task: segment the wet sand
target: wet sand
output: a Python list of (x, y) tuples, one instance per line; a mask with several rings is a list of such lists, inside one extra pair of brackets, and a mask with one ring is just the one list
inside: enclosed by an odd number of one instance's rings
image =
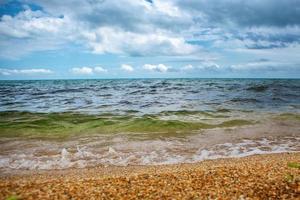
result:
[[(5, 199), (12, 196), (18, 197), (21, 199), (300, 199), (300, 184), (299, 180), (300, 174), (300, 169), (288, 167), (288, 163), (296, 162), (300, 164), (300, 153), (282, 153), (278, 154), (258, 155), (241, 158), (235, 158), (211, 160), (201, 162), (193, 164), (185, 164), (154, 166), (103, 167), (98, 167), (86, 169), (78, 169), (43, 171), (11, 171), (8, 173), (1, 173), (0, 180), (0, 199)], [(292, 180), (287, 176), (292, 174), (295, 178)]]

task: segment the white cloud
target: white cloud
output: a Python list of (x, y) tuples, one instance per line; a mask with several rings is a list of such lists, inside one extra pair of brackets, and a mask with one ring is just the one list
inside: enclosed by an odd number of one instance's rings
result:
[(56, 33), (60, 33), (62, 28), (66, 29), (65, 28), (66, 22), (64, 18), (49, 17), (44, 13), (40, 11), (25, 10), (16, 15), (17, 16), (12, 17), (8, 15), (4, 15), (1, 17), (0, 28), (0, 34), (17, 38), (26, 38), (36, 36), (40, 36), (44, 34), (50, 34), (55, 35)]
[(210, 62), (204, 62), (200, 64), (197, 68), (201, 70), (218, 70), (222, 68), (222, 67), (217, 64), (217, 63), (212, 62), (208, 61)]
[(100, 66), (96, 67), (94, 67), (94, 71), (97, 73), (101, 73), (109, 71), (108, 70)]
[[(91, 0), (87, 1), (73, 0), (28, 0), (19, 2), (24, 9), (14, 15), (3, 15), (0, 19), (0, 57), (11, 58), (17, 58), (33, 52), (62, 49), (66, 48), (81, 47), (78, 51), (88, 51), (97, 54), (113, 54), (129, 56), (158, 56), (154, 62), (162, 58), (161, 62), (165, 62), (163, 56), (173, 56), (173, 59), (187, 57), (205, 58), (210, 57), (218, 57), (218, 63), (228, 66), (232, 64), (262, 57), (275, 61), (299, 63), (300, 36), (300, 26), (297, 9), (300, 3), (290, 4), (285, 1), (275, 5), (272, 0), (262, 3), (255, 1), (248, 3), (249, 8), (244, 6), (244, 1), (230, 1), (218, 2), (209, 0), (189, 0), (185, 1), (173, 0), (155, 0), (151, 1), (141, 0)], [(215, 63), (199, 63), (188, 61), (194, 65), (181, 67), (179, 71), (188, 70), (191, 74), (195, 71), (221, 71), (225, 68)], [(105, 68), (87, 67), (91, 69), (74, 68), (73, 73), (88, 75), (107, 72)], [(161, 64), (162, 65), (146, 65), (145, 69), (150, 71), (163, 72), (176, 70)], [(43, 9), (33, 11), (26, 3), (31, 3)], [(280, 16), (283, 6), (287, 12)], [(254, 15), (251, 11), (256, 10), (259, 15)], [(253, 68), (249, 64), (245, 67)], [(274, 8), (277, 12), (272, 12)]]
[(44, 69), (40, 68), (37, 69), (0, 69), (0, 74), (3, 75), (7, 76), (12, 75), (42, 75), (51, 74), (54, 72), (48, 69)]
[(133, 72), (134, 70), (134, 68), (130, 65), (126, 64), (122, 64), (121, 67), (122, 70), (129, 72)]
[(184, 66), (181, 68), (181, 69), (185, 71), (192, 70), (194, 69), (193, 65), (189, 64)]
[(169, 67), (163, 64), (154, 65), (150, 64), (145, 64), (143, 67), (143, 69), (151, 71), (162, 72), (166, 72), (172, 67)]
[(257, 60), (259, 61), (254, 61), (246, 63), (233, 65), (230, 66), (230, 69), (236, 71), (259, 71), (281, 71), (288, 70), (297, 69), (297, 66), (292, 63), (286, 62), (278, 62), (267, 60)]
[(77, 33), (73, 30), (75, 26), (71, 26), (71, 21), (66, 17), (57, 17), (48, 15), (41, 11), (33, 11), (28, 9), (21, 12), (14, 16), (4, 15), (0, 18), (0, 57), (8, 58), (13, 59), (18, 58), (29, 53), (37, 51), (54, 50), (61, 48), (63, 48), (65, 44), (72, 40), (72, 36), (68, 33)]
[(71, 71), (73, 74), (80, 75), (93, 75), (95, 73), (104, 73), (108, 72), (108, 70), (100, 66), (96, 66), (98, 67), (76, 67), (71, 69)]
[(157, 33), (137, 33), (124, 31), (120, 29), (113, 28), (107, 27), (103, 27), (97, 29), (90, 32), (85, 32), (82, 37), (87, 41), (87, 45), (94, 53), (101, 54), (107, 53), (122, 54), (137, 56), (143, 56), (166, 55), (188, 55), (196, 52), (198, 48), (194, 46), (189, 44), (181, 37), (169, 35), (166, 33), (161, 32)]
[(160, 12), (168, 15), (171, 16), (175, 17), (182, 16), (182, 11), (176, 6), (171, 2), (170, 1), (162, 0), (156, 0), (152, 3), (154, 3), (154, 7)]
[(71, 69), (72, 73), (79, 75), (92, 75), (93, 73), (93, 68), (87, 67), (76, 68), (78, 67), (74, 68)]
[(180, 68), (181, 71), (190, 72), (194, 72), (198, 71), (205, 72), (219, 72), (225, 69), (225, 68), (221, 66), (214, 62), (210, 61), (202, 61), (202, 62), (195, 66), (188, 64)]
[[(0, 43), (0, 56), (8, 58), (19, 57), (35, 51), (52, 50), (65, 48), (67, 44), (71, 43), (82, 46), (97, 54), (103, 54), (108, 53), (135, 56), (149, 56), (166, 55), (170, 56), (179, 55), (187, 55), (197, 53), (200, 49), (195, 45), (190, 44), (186, 40), (180, 33), (191, 25), (192, 19), (189, 14), (180, 10), (175, 4), (170, 1), (164, 1), (158, 0), (151, 4), (145, 1), (127, 0), (93, 1), (65, 1), (63, 2), (56, 0), (50, 2), (41, 0), (37, 1), (32, 1), (41, 6), (43, 10), (32, 11), (28, 6), (26, 11), (22, 11), (14, 16), (5, 15), (1, 17), (0, 24)], [(114, 15), (113, 19), (110, 15)]]

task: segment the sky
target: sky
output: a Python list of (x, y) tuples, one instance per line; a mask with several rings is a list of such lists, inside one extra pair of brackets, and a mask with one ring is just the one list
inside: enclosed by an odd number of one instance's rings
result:
[(0, 79), (50, 79), (113, 78), (300, 78), (300, 0), (141, 0), (0, 0)]

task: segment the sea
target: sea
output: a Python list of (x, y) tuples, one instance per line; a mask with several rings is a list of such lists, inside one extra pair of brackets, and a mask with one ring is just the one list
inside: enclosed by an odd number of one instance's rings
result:
[(0, 81), (0, 172), (19, 170), (46, 170), (108, 166), (149, 165), (159, 165), (197, 162), (209, 159), (249, 156), (249, 155), (300, 151), (300, 79), (132, 79), (92, 80), (34, 80)]

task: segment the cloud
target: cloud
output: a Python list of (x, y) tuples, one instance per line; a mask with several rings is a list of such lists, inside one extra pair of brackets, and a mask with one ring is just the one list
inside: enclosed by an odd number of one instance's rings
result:
[[(129, 0), (123, 0), (81, 1), (77, 0), (63, 1), (54, 0), (50, 2), (42, 0), (36, 1), (29, 0), (28, 3), (34, 4), (41, 7), (41, 10), (32, 10), (28, 7), (14, 16), (2, 15), (0, 23), (0, 40), (5, 42), (0, 49), (0, 56), (10, 58), (23, 56), (31, 52), (64, 48), (68, 44), (76, 44), (97, 54), (103, 54), (108, 53), (126, 55), (132, 56), (183, 55), (193, 54), (200, 50), (197, 46), (190, 44), (186, 40), (180, 33), (182, 30), (186, 30), (192, 23), (191, 17), (186, 13), (181, 11), (174, 3), (158, 0), (153, 2)], [(21, 48), (14, 48), (13, 44), (17, 44)], [(23, 41), (18, 44), (18, 40)], [(22, 48), (22, 52), (17, 51)]]
[(221, 69), (223, 68), (216, 63), (212, 62), (204, 62), (200, 64), (197, 68), (202, 70), (217, 71), (220, 69)]
[(190, 64), (188, 64), (180, 68), (181, 71), (188, 71), (186, 72), (193, 71), (201, 71), (214, 72), (218, 72), (224, 70), (224, 67), (219, 66), (218, 64), (211, 61), (204, 61), (200, 63), (196, 66), (194, 66)]
[(163, 73), (168, 71), (171, 67), (169, 67), (163, 64), (154, 65), (150, 64), (145, 64), (144, 66), (143, 64), (143, 69), (151, 71), (160, 72), (162, 72)]
[(190, 12), (195, 23), (192, 27), (192, 34), (191, 38), (193, 43), (211, 45), (218, 48), (237, 48), (260, 49), (286, 48), (292, 45), (299, 45), (300, 41), (300, 11), (300, 2), (296, 0), (279, 1), (273, 0), (257, 0), (249, 1), (237, 0), (233, 1), (229, 0), (220, 1), (216, 0), (191, 0), (183, 1), (177, 0), (177, 6), (183, 11)]
[(186, 65), (181, 68), (181, 70), (186, 71), (193, 70), (194, 68), (194, 66), (190, 64)]
[(71, 69), (71, 71), (73, 74), (80, 75), (93, 75), (95, 73), (101, 73), (105, 72), (105, 74), (108, 70), (100, 66), (98, 66), (93, 68), (91, 67), (76, 67)]
[(104, 67), (99, 66), (98, 67), (94, 67), (94, 71), (97, 73), (107, 72), (109, 70), (102, 68)]
[(121, 67), (122, 70), (129, 72), (133, 72), (134, 70), (134, 68), (130, 65), (126, 64), (122, 64)]
[(294, 62), (282, 61), (277, 61), (264, 58), (260, 58), (252, 61), (245, 62), (241, 62), (237, 64), (228, 65), (220, 65), (216, 63), (212, 62), (203, 62), (196, 65), (187, 64), (187, 65), (181, 67), (180, 70), (181, 72), (187, 74), (194, 75), (207, 76), (205, 75), (214, 76), (221, 76), (227, 77), (229, 74), (229, 77), (235, 76), (239, 77), (243, 76), (248, 77), (255, 77), (257, 76), (262, 77), (270, 75), (277, 77), (286, 76), (284, 75), (289, 73), (293, 74), (297, 76), (299, 75), (299, 64), (295, 64)]
[[(246, 64), (250, 57), (254, 59), (262, 56), (277, 62), (299, 64), (300, 32), (300, 1), (296, 0), (279, 1), (275, 0), (255, 0), (251, 1), (237, 0), (184, 0), (90, 0), (86, 1), (74, 0), (27, 0), (18, 2), (20, 8), (12, 14), (8, 12), (0, 17), (0, 58), (16, 59), (34, 52), (53, 51), (76, 47), (76, 51), (87, 52), (95, 54), (113, 54), (119, 57), (131, 57), (128, 62), (133, 61), (137, 56), (144, 57), (151, 57), (151, 63), (170, 63), (165, 60), (177, 61), (192, 58), (198, 60), (180, 62), (187, 66), (180, 67), (177, 72), (193, 73), (198, 72), (224, 72), (225, 68), (236, 71), (238, 65), (245, 63), (246, 68), (253, 68), (253, 64)], [(171, 68), (164, 65), (148, 64), (145, 70), (156, 72), (175, 72), (177, 67)], [(106, 69), (87, 67), (91, 70), (83, 69), (79, 67), (73, 73), (89, 75), (97, 73), (105, 73)], [(215, 58), (210, 62), (208, 58)], [(269, 67), (276, 65), (269, 63)], [(193, 66), (188, 66), (189, 62)]]
[(92, 75), (93, 73), (93, 69), (89, 67), (85, 67), (77, 68), (78, 67), (74, 68), (71, 69), (72, 73), (76, 74), (77, 75)]
[(295, 64), (287, 62), (277, 62), (266, 59), (258, 59), (260, 60), (253, 61), (246, 63), (231, 65), (229, 69), (233, 71), (242, 71), (257, 72), (261, 72), (265, 71), (266, 72), (271, 71), (273, 72), (278, 71), (297, 70), (297, 66)]
[(18, 13), (17, 15), (13, 16), (5, 15), (1, 16), (0, 21), (0, 57), (9, 58), (18, 58), (32, 52), (50, 50), (55, 50), (61, 48), (70, 41), (67, 33), (72, 32), (71, 29), (74, 29), (70, 25), (69, 21), (65, 18), (57, 17), (50, 16), (43, 12), (38, 10), (34, 11), (28, 9)]
[(64, 18), (59, 18), (47, 16), (46, 14), (40, 11), (26, 10), (22, 12), (13, 17), (8, 15), (4, 15), (1, 17), (0, 28), (0, 35), (7, 36), (17, 38), (26, 38), (40, 36), (44, 34), (54, 34), (59, 33), (66, 23)]
[(67, 16), (77, 21), (84, 22), (90, 30), (91, 29), (102, 27), (117, 27), (127, 32), (144, 32), (155, 31), (155, 29), (168, 30), (180, 30), (181, 27), (189, 27), (191, 18), (187, 13), (181, 11), (173, 1), (157, 0), (152, 2), (131, 0), (107, 0), (91, 1), (67, 0), (63, 2), (59, 0), (53, 0), (50, 2), (46, 0), (33, 0), (32, 2), (41, 6), (48, 13), (55, 15), (62, 15)]
[(288, 26), (300, 25), (300, 2), (297, 0), (288, 0), (284, 1), (270, 0), (254, 0), (250, 1), (238, 0), (221, 0), (223, 1), (215, 0), (187, 0), (185, 1), (177, 0), (177, 5), (183, 9), (187, 10), (193, 13), (195, 17), (199, 20), (205, 21), (216, 24), (223, 25), (237, 25), (242, 27), (269, 26), (283, 27)]
[(53, 72), (52, 70), (39, 68), (35, 69), (6, 69), (2, 68), (2, 70), (0, 67), (0, 74), (5, 76), (16, 75), (43, 75), (52, 74)]
[(186, 43), (184, 39), (179, 37), (169, 36), (167, 34), (159, 33), (139, 33), (125, 32), (118, 29), (110, 28), (104, 27), (106, 28), (100, 28), (88, 34), (86, 39), (88, 40), (87, 46), (95, 53), (103, 54), (106, 53), (122, 54), (134, 56), (144, 56), (167, 55), (171, 56), (174, 55), (188, 55), (196, 52), (198, 48), (192, 45)]

